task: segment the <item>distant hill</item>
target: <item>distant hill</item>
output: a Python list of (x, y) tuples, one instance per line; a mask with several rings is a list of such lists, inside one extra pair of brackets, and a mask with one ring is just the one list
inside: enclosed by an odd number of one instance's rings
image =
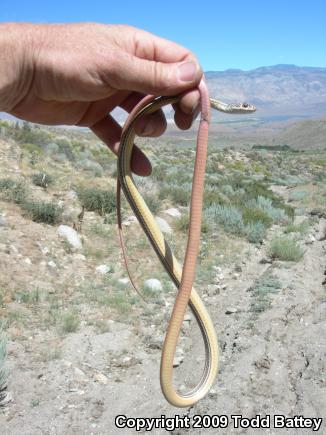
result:
[(258, 117), (280, 117), (280, 119), (287, 117), (297, 117), (320, 118), (326, 115), (326, 68), (304, 67), (300, 67), (293, 65), (274, 65), (276, 66), (261, 67), (250, 71), (246, 71), (231, 69), (222, 72), (210, 71), (205, 73), (211, 95), (227, 101), (247, 101), (256, 104), (258, 109), (256, 113)]
[[(321, 119), (326, 117), (326, 68), (302, 67), (281, 64), (273, 66), (266, 66), (247, 71), (236, 69), (229, 69), (225, 71), (209, 71), (205, 73), (210, 93), (214, 97), (227, 102), (243, 102), (247, 101), (256, 104), (258, 110), (253, 117), (267, 121), (284, 121), (303, 118), (314, 119)], [(119, 121), (125, 120), (125, 113), (120, 109), (115, 109), (114, 114)], [(214, 119), (229, 121), (232, 117), (228, 115), (214, 115)], [(173, 113), (171, 109), (166, 110), (168, 118), (172, 121)], [(8, 115), (0, 113), (0, 118), (7, 117)]]

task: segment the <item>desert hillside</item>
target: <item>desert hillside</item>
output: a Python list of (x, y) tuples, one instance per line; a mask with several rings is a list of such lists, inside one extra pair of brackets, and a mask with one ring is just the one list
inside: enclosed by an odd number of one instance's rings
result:
[[(131, 417), (158, 417), (187, 413), (192, 419), (194, 415), (296, 415), (319, 418), (325, 415), (326, 391), (324, 379), (326, 339), (325, 320), (326, 216), (326, 147), (311, 148), (305, 135), (306, 147), (299, 149), (296, 142), (311, 127), (310, 120), (301, 131), (295, 125), (283, 132), (284, 140), (271, 144), (239, 141), (236, 148), (222, 147), (212, 139), (208, 155), (201, 246), (197, 270), (196, 286), (212, 317), (219, 341), (220, 367), (216, 383), (206, 398), (189, 410), (178, 410), (168, 405), (162, 395), (159, 383), (160, 354), (176, 291), (151, 249), (126, 202), (123, 206), (123, 225), (132, 273), (146, 302), (132, 289), (123, 264), (116, 231), (115, 206), (116, 159), (98, 139), (83, 131), (57, 129), (0, 121), (0, 428), (3, 435), (68, 434), (131, 434), (130, 430), (115, 428), (115, 417), (121, 413)], [(135, 177), (139, 188), (177, 257), (182, 261), (188, 230), (188, 211), (194, 152), (181, 136), (180, 143), (163, 138), (159, 141), (141, 140), (139, 144), (152, 161), (153, 172), (150, 178)], [(182, 391), (190, 390), (200, 377), (204, 361), (204, 350), (199, 330), (190, 311), (186, 316), (175, 360), (175, 382)], [(216, 433), (216, 429), (170, 430), (172, 434)], [(250, 429), (236, 429), (230, 421), (227, 433), (251, 434)], [(324, 124), (320, 123), (320, 141), (324, 140)], [(283, 429), (281, 433), (294, 435), (293, 429)], [(151, 433), (164, 434), (166, 429), (157, 429)], [(258, 429), (255, 434), (267, 433)]]

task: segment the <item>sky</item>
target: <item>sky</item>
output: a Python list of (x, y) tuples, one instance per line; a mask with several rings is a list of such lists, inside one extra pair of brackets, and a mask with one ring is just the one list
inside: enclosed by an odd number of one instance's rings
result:
[(166, 0), (138, 1), (122, 0), (118, 1), (106, 0), (77, 1), (73, 0), (12, 0), (3, 2), (0, 8), (0, 22), (13, 21), (46, 22), (71, 22), (92, 21), (111, 24), (129, 24), (146, 30), (184, 45), (195, 53), (205, 71), (216, 71), (237, 68), (248, 70), (262, 66), (281, 64), (294, 64), (300, 66), (326, 67), (326, 0), (218, 0), (190, 1)]

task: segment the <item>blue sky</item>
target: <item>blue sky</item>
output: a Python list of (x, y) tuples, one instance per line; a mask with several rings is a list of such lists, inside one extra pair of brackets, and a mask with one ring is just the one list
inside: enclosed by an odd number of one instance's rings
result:
[(197, 54), (204, 70), (222, 70), (230, 68), (252, 69), (261, 66), (288, 63), (304, 66), (319, 66), (326, 67), (326, 0), (259, 0), (232, 0), (216, 1), (206, 0), (198, 2), (171, 0), (134, 1), (126, 0), (115, 1), (109, 0), (76, 1), (50, 0), (12, 0), (4, 2), (0, 9), (0, 21), (61, 22), (95, 21), (105, 23), (124, 23), (145, 29), (161, 36), (175, 41), (189, 48)]

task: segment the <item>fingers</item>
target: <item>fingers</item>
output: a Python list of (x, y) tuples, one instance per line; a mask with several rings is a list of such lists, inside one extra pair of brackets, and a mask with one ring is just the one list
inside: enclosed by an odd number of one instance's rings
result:
[[(144, 116), (137, 121), (135, 125), (135, 131), (137, 135), (142, 136), (157, 137), (163, 134), (166, 129), (167, 125), (166, 121), (165, 116), (162, 110), (159, 110), (152, 114)], [(128, 96), (120, 105), (123, 109), (130, 113), (135, 106), (135, 105), (145, 96), (139, 93), (133, 93)]]
[(145, 94), (160, 95), (172, 95), (184, 92), (186, 90), (197, 86), (202, 76), (202, 71), (199, 65), (193, 60), (185, 60), (184, 62), (168, 63), (152, 61), (153, 60), (142, 59), (125, 52), (121, 52), (117, 54), (114, 64), (111, 64), (107, 73), (107, 80), (110, 85), (119, 90), (127, 89)]
[[(122, 130), (119, 124), (109, 115), (96, 123), (90, 127), (93, 132), (109, 147), (114, 154), (118, 154), (119, 145), (121, 137), (121, 132)], [(149, 161), (143, 152), (136, 146), (134, 146), (132, 155), (131, 166), (131, 170), (136, 174), (142, 176), (146, 176), (150, 175), (152, 170), (151, 165)]]

